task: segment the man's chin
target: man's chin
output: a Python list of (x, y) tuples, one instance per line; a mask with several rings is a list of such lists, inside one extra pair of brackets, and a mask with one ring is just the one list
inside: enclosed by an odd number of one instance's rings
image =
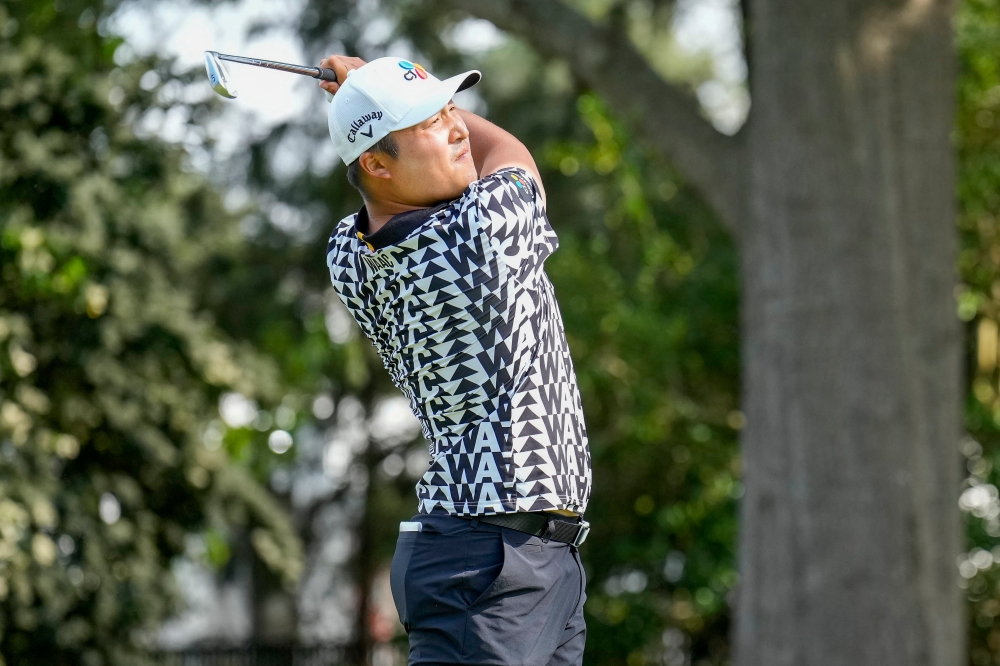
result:
[(456, 175), (450, 182), (447, 190), (443, 189), (437, 193), (435, 198), (437, 203), (448, 201), (452, 201), (461, 197), (465, 190), (474, 182), (479, 179), (473, 168), (469, 173), (454, 174)]
[(452, 198), (457, 198), (474, 182), (478, 179), (478, 175), (473, 168), (470, 172), (461, 174), (461, 176), (455, 179), (455, 188), (456, 190)]
[(462, 197), (463, 194), (468, 187), (468, 185), (460, 188), (457, 184), (455, 188), (452, 192), (451, 190), (447, 195), (441, 197), (438, 203), (449, 201), (453, 201)]

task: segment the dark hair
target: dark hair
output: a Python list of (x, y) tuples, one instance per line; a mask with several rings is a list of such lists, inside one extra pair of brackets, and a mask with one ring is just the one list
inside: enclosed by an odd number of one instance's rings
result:
[[(398, 158), (399, 150), (398, 145), (393, 137), (391, 133), (381, 139), (365, 152), (382, 153), (394, 159)], [(349, 184), (359, 191), (363, 198), (367, 199), (368, 195), (363, 186), (359, 159), (358, 158), (347, 166), (347, 177)]]

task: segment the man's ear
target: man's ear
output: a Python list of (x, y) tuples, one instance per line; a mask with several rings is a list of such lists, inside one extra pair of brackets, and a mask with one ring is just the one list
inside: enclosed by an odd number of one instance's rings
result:
[(379, 153), (369, 152), (364, 152), (359, 158), (359, 165), (362, 171), (370, 177), (382, 179), (391, 179), (391, 173), (387, 165), (385, 156)]

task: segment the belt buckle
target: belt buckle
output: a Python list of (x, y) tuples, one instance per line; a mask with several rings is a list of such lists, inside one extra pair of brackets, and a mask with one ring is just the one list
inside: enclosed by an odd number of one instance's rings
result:
[(590, 532), (590, 523), (582, 519), (578, 525), (579, 529), (571, 545), (578, 548), (583, 544)]

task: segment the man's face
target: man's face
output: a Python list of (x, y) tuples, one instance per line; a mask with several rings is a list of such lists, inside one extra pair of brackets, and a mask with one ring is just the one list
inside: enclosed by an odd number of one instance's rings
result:
[(459, 197), (466, 187), (478, 178), (471, 152), (468, 131), (454, 104), (450, 102), (447, 106), (435, 115), (418, 125), (395, 132), (393, 136), (399, 148), (398, 158), (394, 159), (381, 155), (380, 159), (391, 174), (387, 195), (399, 203), (417, 206), (429, 206)]

